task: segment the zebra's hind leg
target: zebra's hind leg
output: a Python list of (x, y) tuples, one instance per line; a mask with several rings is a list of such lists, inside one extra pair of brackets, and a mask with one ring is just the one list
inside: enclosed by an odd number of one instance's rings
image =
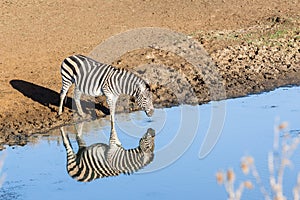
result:
[(85, 117), (85, 115), (82, 109), (80, 101), (81, 93), (77, 87), (75, 87), (74, 92), (74, 99), (78, 112), (78, 113), (81, 117)]
[(61, 115), (62, 113), (63, 105), (66, 98), (66, 95), (67, 91), (64, 91), (62, 88), (60, 95), (60, 99), (59, 106), (58, 115)]
[(66, 95), (69, 89), (72, 84), (72, 82), (70, 81), (63, 80), (65, 79), (63, 77), (62, 82), (62, 86), (60, 94), (60, 100), (59, 104), (58, 115), (61, 115), (62, 113), (63, 105), (66, 101), (67, 100)]
[(72, 146), (69, 139), (68, 135), (64, 133), (63, 127), (60, 128), (62, 139), (63, 139), (63, 143), (67, 154), (67, 162), (66, 167), (69, 175), (73, 178), (75, 178), (75, 176), (79, 170), (78, 165), (76, 163), (76, 157), (77, 157), (74, 151), (73, 150)]

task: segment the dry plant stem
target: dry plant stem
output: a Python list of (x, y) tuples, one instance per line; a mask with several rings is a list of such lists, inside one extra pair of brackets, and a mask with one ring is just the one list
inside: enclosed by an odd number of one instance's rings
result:
[[(275, 127), (274, 133), (274, 138), (273, 153), (269, 153), (268, 160), (269, 158), (268, 165), (269, 163), (270, 180), (270, 184), (272, 189), (274, 193), (274, 198), (277, 199), (286, 199), (283, 194), (283, 181), (284, 171), (285, 167), (291, 165), (290, 158), (296, 149), (300, 141), (299, 138), (297, 138), (293, 139), (291, 144), (289, 144), (285, 141), (282, 143), (281, 148), (281, 152), (279, 149), (279, 135), (280, 131), (284, 129), (287, 125), (286, 124), (282, 124), (277, 127)], [(276, 154), (274, 153), (278, 153), (280, 152), (281, 153), (277, 155), (281, 157), (278, 158), (279, 165), (278, 168), (276, 175), (275, 168), (276, 164), (274, 158)], [(294, 199), (299, 199), (299, 194), (296, 192), (300, 191), (295, 190), (296, 186), (294, 189)], [(287, 136), (289, 135), (287, 134), (283, 134)], [(298, 179), (297, 182), (299, 181)]]
[(300, 175), (298, 172), (297, 181), (297, 185), (295, 186), (293, 190), (294, 200), (299, 200), (300, 198), (299, 192), (300, 190)]
[(276, 183), (275, 176), (274, 162), (273, 153), (269, 152), (268, 157), (268, 166), (270, 175), (269, 178), (270, 185), (273, 189), (273, 185), (277, 184)]
[(225, 186), (225, 188), (229, 196), (229, 200), (235, 200), (234, 189), (233, 182), (226, 180), (224, 184)]
[(263, 195), (265, 199), (266, 200), (271, 200), (270, 196), (265, 188), (266, 187), (264, 187), (259, 174), (256, 168), (255, 164), (252, 164), (251, 166), (251, 170), (252, 174), (255, 179), (257, 184), (258, 184), (259, 187), (261, 192)]
[(229, 196), (229, 198), (227, 199), (232, 200), (240, 200), (244, 189), (245, 187), (245, 186), (244, 182), (240, 183), (239, 187), (235, 192), (234, 189), (233, 183), (228, 183), (227, 181), (227, 186), (229, 187), (226, 187), (226, 183), (225, 182), (225, 187), (227, 192)]
[[(279, 152), (279, 132), (287, 126), (283, 124), (277, 127), (275, 127), (274, 133), (274, 140), (273, 153), (269, 153), (268, 162), (269, 166), (270, 178), (270, 184), (273, 191), (276, 199), (286, 199), (283, 194), (283, 181), (284, 171), (285, 167), (291, 164), (290, 159), (289, 159), (296, 149), (299, 143), (299, 138), (297, 138), (293, 139), (291, 144), (286, 143), (288, 142), (283, 142), (281, 148), (281, 157), (277, 158), (279, 159), (279, 163), (277, 176), (276, 178), (275, 170), (274, 153)], [(296, 193), (294, 191), (294, 198), (298, 198)]]
[[(273, 150), (272, 154), (270, 151), (269, 156), (269, 160), (268, 165), (269, 163), (270, 181), (270, 185), (273, 191), (276, 198), (280, 196), (282, 196), (282, 189), (280, 184), (282, 184), (282, 179), (284, 170), (282, 169), (282, 165), (281, 161), (280, 164), (278, 167), (277, 177), (276, 177), (275, 166), (276, 166), (274, 158), (274, 154), (277, 153), (278, 155), (279, 151), (279, 134), (280, 130), (278, 126), (277, 125), (274, 129), (274, 141)], [(283, 151), (281, 151), (281, 156), (284, 156)], [(279, 155), (275, 156), (278, 157), (278, 156)], [(276, 179), (277, 178), (277, 181)]]
[[(252, 183), (249, 181), (241, 182), (237, 190), (234, 189), (235, 175), (234, 171), (232, 169), (228, 169), (226, 175), (224, 174), (226, 173), (218, 173), (217, 179), (219, 182), (219, 184), (224, 184), (226, 192), (227, 192), (228, 196), (228, 200), (240, 200), (244, 189), (246, 187), (250, 189), (251, 187), (252, 189)], [(224, 179), (220, 177), (224, 177), (227, 176), (227, 179)]]
[(236, 200), (242, 199), (241, 198), (244, 188), (244, 182), (243, 182), (241, 183), (240, 184), (238, 190), (236, 192), (235, 197), (236, 195)]
[(228, 200), (238, 200), (240, 199), (236, 198), (236, 195), (234, 191), (233, 183), (229, 183), (227, 180), (225, 183), (225, 188), (229, 196)]

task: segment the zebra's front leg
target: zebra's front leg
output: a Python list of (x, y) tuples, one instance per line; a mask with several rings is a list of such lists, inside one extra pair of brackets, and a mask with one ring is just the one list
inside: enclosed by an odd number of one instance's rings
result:
[(117, 98), (116, 99), (113, 95), (112, 97), (107, 97), (107, 101), (110, 111), (111, 130), (110, 139), (110, 144), (115, 144), (121, 146), (121, 143), (117, 135), (115, 128), (115, 109)]
[(114, 122), (114, 115), (111, 114), (111, 129), (110, 140), (110, 144), (115, 144), (119, 146), (121, 146), (121, 143), (118, 137), (117, 133), (115, 129)]
[(86, 143), (85, 142), (82, 138), (83, 126), (85, 122), (80, 122), (82, 123), (77, 124), (77, 127), (75, 124), (76, 132), (77, 130), (76, 139), (77, 143), (79, 147), (79, 149), (85, 148), (86, 147)]
[(80, 101), (81, 93), (77, 87), (75, 87), (74, 92), (74, 99), (78, 112), (78, 113), (81, 117), (85, 117), (85, 115), (82, 109)]

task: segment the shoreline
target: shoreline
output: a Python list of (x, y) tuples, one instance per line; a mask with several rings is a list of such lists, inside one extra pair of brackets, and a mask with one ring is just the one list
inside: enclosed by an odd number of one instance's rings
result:
[[(63, 126), (67, 126), (84, 121), (88, 122), (100, 119), (101, 118), (105, 117), (108, 119), (105, 115), (96, 117), (90, 116), (90, 118), (86, 118), (82, 119), (76, 114), (76, 111), (73, 112), (68, 109), (68, 114), (66, 115), (75, 115), (75, 117), (71, 116), (69, 121), (60, 123), (54, 124), (48, 127), (44, 128), (38, 128), (31, 132), (23, 132), (23, 130), (18, 129), (14, 129), (16, 130), (11, 129), (7, 132), (4, 132), (8, 134), (2, 134), (0, 137), (0, 151), (6, 149), (6, 147), (13, 146), (22, 146), (26, 145), (34, 140), (35, 136), (41, 135), (40, 136), (47, 134), (46, 135), (50, 132), (54, 130), (58, 130), (59, 128)], [(299, 87), (300, 85), (300, 79), (297, 84), (290, 84), (282, 85), (266, 90), (264, 90), (257, 92), (250, 93), (246, 95), (239, 95), (228, 97), (225, 99), (215, 100), (218, 101), (226, 100), (230, 99), (247, 97), (253, 95), (259, 95), (264, 93), (273, 91), (280, 88), (284, 88), (286, 87), (290, 88), (295, 87)], [(155, 108), (167, 108), (174, 107), (182, 105), (185, 105), (200, 106), (210, 102), (209, 100), (208, 102), (204, 102), (200, 104), (179, 104), (169, 105), (164, 107), (160, 106)], [(46, 124), (41, 123), (40, 125), (43, 127)], [(137, 108), (136, 110), (130, 112), (134, 112), (138, 110)], [(38, 121), (37, 124), (39, 124)], [(3, 126), (2, 129), (3, 131)]]
[[(28, 10), (36, 8), (35, 2), (16, 2), (0, 4), (2, 10), (7, 10), (7, 14), (3, 18), (8, 23), (1, 22), (6, 39), (2, 41), (2, 49), (3, 55), (0, 59), (0, 64), (2, 76), (0, 91), (1, 106), (0, 111), (0, 151), (6, 145), (25, 145), (33, 133), (39, 133), (74, 122), (79, 119), (77, 115), (72, 109), (72, 94), (69, 93), (66, 106), (62, 116), (57, 117), (57, 109), (61, 84), (59, 69), (62, 59), (68, 55), (80, 53), (85, 54), (105, 38), (131, 28), (152, 26), (165, 27), (190, 34), (191, 37), (199, 42), (215, 64), (210, 63), (214, 68), (214, 73), (221, 77), (220, 85), (224, 92), (214, 94), (210, 93), (209, 87), (214, 84), (210, 70), (206, 65), (201, 69), (196, 69), (184, 59), (174, 54), (156, 49), (145, 49), (129, 52), (113, 63), (116, 67), (127, 68), (145, 65), (152, 66), (162, 66), (162, 70), (150, 71), (154, 85), (152, 89), (155, 107), (161, 108), (174, 106), (181, 103), (196, 104), (202, 104), (214, 100), (241, 97), (273, 90), (286, 85), (300, 85), (300, 24), (299, 5), (287, 5), (265, 2), (258, 12), (254, 3), (244, 8), (253, 11), (250, 16), (244, 14), (240, 6), (235, 8), (237, 13), (242, 12), (227, 19), (226, 13), (218, 12), (214, 13), (214, 19), (209, 19), (212, 10), (221, 8), (233, 12), (232, 2), (228, 1), (220, 3), (206, 4), (207, 8), (200, 13), (196, 8), (200, 9), (202, 5), (200, 1), (192, 3), (182, 2), (172, 2), (174, 7), (183, 6), (189, 10), (204, 16), (201, 20), (194, 19), (196, 15), (178, 10), (179, 14), (183, 14), (188, 18), (181, 21), (178, 17), (175, 24), (169, 14), (162, 17), (145, 9), (152, 2), (145, 1), (137, 5), (137, 16), (142, 16), (141, 13), (149, 14), (140, 21), (133, 21), (131, 14), (120, 9), (120, 14), (128, 26), (121, 28), (108, 28), (110, 23), (117, 23), (120, 16), (109, 16), (112, 21), (102, 18), (97, 18), (93, 15), (84, 17), (92, 23), (74, 33), (65, 34), (65, 30), (56, 24), (66, 23), (66, 29), (73, 30), (71, 24), (64, 19), (70, 19), (75, 16), (80, 20), (81, 15), (66, 9), (69, 5), (61, 5), (60, 8), (66, 10), (66, 17), (62, 17), (55, 15), (57, 8), (48, 5), (44, 2), (39, 2), (41, 10), (54, 10), (42, 16), (32, 13), (32, 18), (42, 20), (40, 24), (30, 23), (31, 18), (14, 18), (16, 9), (20, 15), (26, 16)], [(86, 108), (86, 112), (91, 119), (103, 117), (107, 114), (105, 99), (103, 96), (95, 99), (84, 98), (83, 103)], [(124, 97), (125, 105), (118, 106), (118, 111), (132, 112), (138, 109), (131, 99)], [(108, 11), (117, 6), (112, 2), (107, 2), (103, 7), (91, 7), (91, 12)], [(157, 10), (164, 11), (169, 4), (161, 2)], [(141, 69), (139, 75), (144, 76), (148, 75)], [(100, 27), (96, 19), (104, 21)], [(276, 9), (269, 7), (276, 5)], [(189, 26), (185, 27), (187, 20)], [(167, 84), (168, 80), (174, 80)], [(277, 7), (281, 12), (276, 11)], [(13, 42), (19, 41), (24, 43)]]

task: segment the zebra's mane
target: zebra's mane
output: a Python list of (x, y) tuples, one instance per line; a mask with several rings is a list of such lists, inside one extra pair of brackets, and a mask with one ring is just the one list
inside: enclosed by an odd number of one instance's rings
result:
[[(106, 157), (108, 162), (114, 170), (116, 170), (120, 173), (126, 174), (128, 175), (133, 173), (147, 165), (152, 161), (154, 157), (154, 153), (146, 153), (142, 150), (140, 146), (138, 146), (135, 148), (130, 149), (126, 149), (121, 146), (113, 146), (115, 147), (110, 146), (110, 147), (106, 153)], [(134, 163), (131, 162), (134, 161)]]

